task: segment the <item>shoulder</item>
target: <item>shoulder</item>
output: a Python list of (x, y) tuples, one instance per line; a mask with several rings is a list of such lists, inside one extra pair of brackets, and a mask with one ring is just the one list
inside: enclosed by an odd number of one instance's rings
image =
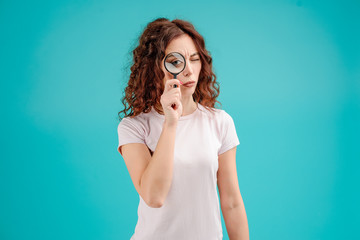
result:
[(199, 103), (199, 107), (203, 115), (204, 115), (211, 119), (220, 122), (227, 121), (232, 118), (231, 117), (224, 109), (219, 109), (211, 107), (206, 107), (200, 104)]
[(148, 125), (149, 120), (151, 117), (151, 113), (145, 113), (143, 112), (135, 116), (129, 116), (122, 118), (118, 125), (118, 129), (124, 127), (129, 127), (136, 128), (140, 130), (145, 131)]

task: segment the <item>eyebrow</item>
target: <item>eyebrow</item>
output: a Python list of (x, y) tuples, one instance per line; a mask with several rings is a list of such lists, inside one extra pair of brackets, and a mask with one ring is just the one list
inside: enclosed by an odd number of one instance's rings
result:
[(196, 52), (189, 57), (192, 57), (196, 55), (200, 55), (198, 54), (200, 53)]

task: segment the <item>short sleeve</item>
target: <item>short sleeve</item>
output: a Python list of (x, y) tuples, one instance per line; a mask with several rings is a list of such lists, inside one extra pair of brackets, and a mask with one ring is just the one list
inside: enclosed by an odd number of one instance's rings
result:
[(120, 123), (119, 122), (117, 130), (118, 136), (118, 145), (117, 149), (120, 154), (122, 155), (121, 148), (119, 148), (123, 145), (130, 143), (144, 143), (145, 145), (145, 133), (144, 129), (141, 125), (141, 123), (135, 120), (128, 117), (122, 119)]
[(232, 118), (229, 114), (224, 111), (222, 112), (223, 118), (222, 117), (223, 124), (222, 122), (221, 141), (221, 146), (218, 152), (218, 156), (219, 155), (227, 151), (240, 144), (240, 142), (237, 135), (235, 126), (234, 122)]

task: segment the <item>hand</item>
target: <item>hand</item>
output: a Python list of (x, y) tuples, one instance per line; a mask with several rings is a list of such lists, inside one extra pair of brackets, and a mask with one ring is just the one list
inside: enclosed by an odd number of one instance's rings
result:
[[(165, 117), (165, 121), (169, 124), (172, 124), (177, 123), (178, 120), (182, 114), (183, 109), (180, 99), (181, 101), (181, 92), (180, 88), (181, 82), (177, 79), (170, 79), (166, 81), (164, 91), (162, 95), (161, 96), (160, 102), (162, 105)], [(175, 89), (174, 84), (178, 85)]]

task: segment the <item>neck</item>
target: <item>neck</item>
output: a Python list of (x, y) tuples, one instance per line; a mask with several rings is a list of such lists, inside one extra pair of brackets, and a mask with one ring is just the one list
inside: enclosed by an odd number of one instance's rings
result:
[(198, 106), (196, 102), (193, 99), (192, 94), (189, 98), (181, 99), (182, 107), (183, 107), (182, 116), (184, 116), (188, 115), (192, 113), (196, 110)]

